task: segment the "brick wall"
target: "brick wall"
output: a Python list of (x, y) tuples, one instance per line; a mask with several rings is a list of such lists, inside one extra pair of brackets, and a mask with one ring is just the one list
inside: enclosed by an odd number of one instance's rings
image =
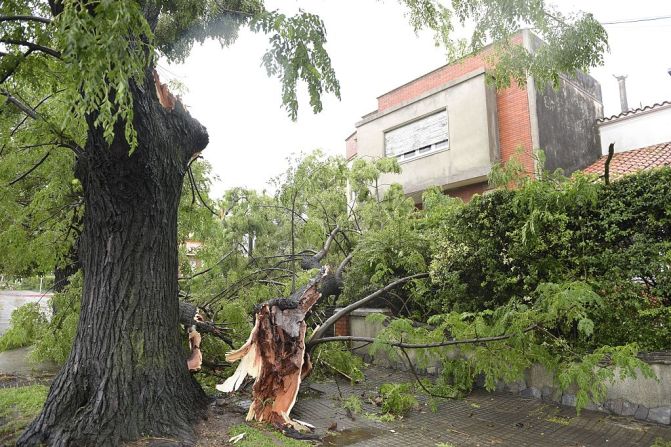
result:
[[(532, 176), (534, 171), (534, 163), (532, 157), (533, 146), (531, 136), (530, 113), (526, 86), (522, 88), (515, 85), (497, 92), (497, 98), (499, 133), (499, 143), (502, 162), (508, 161), (520, 146), (523, 150), (521, 160), (527, 172)], [(486, 57), (493, 52), (493, 47), (488, 47), (478, 54), (466, 57), (459, 61), (439, 68), (378, 97), (378, 111), (383, 111), (411, 100), (427, 92), (467, 74), (475, 70), (487, 67)], [(512, 38), (512, 42), (516, 44), (522, 44), (522, 37), (521, 33)]]
[(347, 160), (349, 160), (354, 157), (357, 153), (358, 148), (357, 145), (357, 135), (355, 131), (353, 134), (349, 136), (346, 140), (346, 156)]
[(334, 326), (334, 336), (346, 336), (350, 335), (349, 324), (349, 314), (337, 320)]
[(466, 185), (461, 187), (445, 191), (445, 194), (449, 195), (449, 196), (461, 198), (465, 202), (470, 201), (474, 194), (481, 194), (489, 188), (487, 182), (483, 182), (470, 185)]
[(497, 92), (497, 99), (499, 134), (499, 146), (502, 162), (508, 161), (517, 151), (519, 147), (523, 150), (520, 159), (526, 171), (529, 175), (533, 176), (534, 172), (534, 162), (532, 156), (533, 146), (531, 133), (530, 114), (527, 89), (514, 85)]

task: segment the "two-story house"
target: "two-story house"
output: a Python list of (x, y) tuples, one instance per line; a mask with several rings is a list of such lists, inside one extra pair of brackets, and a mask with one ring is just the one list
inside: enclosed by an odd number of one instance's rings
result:
[[(532, 176), (536, 171), (533, 149), (543, 148), (546, 158), (545, 169), (562, 168), (567, 175), (592, 163), (602, 154), (595, 120), (603, 116), (600, 84), (590, 76), (582, 74), (570, 78), (562, 75), (558, 91), (551, 88), (537, 89), (531, 77), (524, 86), (513, 85), (498, 91), (486, 81), (487, 57), (494, 49), (490, 45), (479, 53), (448, 64), (379, 96), (377, 109), (363, 117), (356, 125), (356, 131), (346, 139), (347, 159), (360, 158), (398, 157), (403, 173), (384, 175), (380, 184), (400, 183), (416, 203), (420, 203), (422, 192), (430, 186), (439, 186), (448, 194), (469, 200), (472, 195), (488, 190), (487, 176), (495, 163), (507, 160), (519, 150), (524, 168)], [(543, 43), (527, 29), (513, 36), (513, 42), (532, 50)]]

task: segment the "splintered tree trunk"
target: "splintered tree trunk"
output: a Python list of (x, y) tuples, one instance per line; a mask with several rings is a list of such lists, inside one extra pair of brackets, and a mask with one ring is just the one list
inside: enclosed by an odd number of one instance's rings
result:
[(193, 436), (191, 425), (200, 415), (206, 400), (205, 395), (189, 373), (178, 330), (178, 309), (177, 212), (183, 178), (190, 158), (206, 146), (208, 139), (205, 129), (187, 113), (180, 103), (163, 106), (159, 95), (165, 94), (148, 70), (142, 86), (132, 86), (134, 98), (134, 124), (138, 134), (139, 146), (130, 157), (122, 125), (116, 126), (113, 144), (107, 144), (90, 116), (88, 139), (84, 154), (78, 159), (76, 173), (84, 188), (85, 202), (84, 228), (79, 249), (84, 278), (81, 312), (76, 336), (69, 358), (52, 385), (42, 412), (21, 437), (18, 445), (89, 446), (117, 446), (123, 441), (145, 436), (156, 436), (188, 438)]
[(253, 399), (248, 412), (247, 420), (266, 421), (281, 430), (305, 430), (305, 426), (299, 422), (291, 420), (290, 413), (294, 405), (301, 381), (310, 371), (312, 367), (309, 359), (305, 354), (305, 338), (306, 324), (304, 319), (308, 311), (321, 297), (320, 286), (323, 278), (327, 276), (325, 273), (288, 299), (275, 299), (261, 305), (256, 314), (255, 325), (248, 340), (240, 349), (230, 352), (225, 358), (230, 362), (241, 360), (236, 372), (222, 384), (217, 386), (220, 391), (231, 392), (238, 389), (247, 375), (256, 379), (253, 388)]

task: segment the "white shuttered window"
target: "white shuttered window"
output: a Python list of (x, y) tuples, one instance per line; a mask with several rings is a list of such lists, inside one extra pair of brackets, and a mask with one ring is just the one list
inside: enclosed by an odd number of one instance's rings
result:
[(385, 133), (385, 154), (389, 157), (395, 156), (402, 160), (408, 159), (431, 152), (448, 148), (448, 132), (447, 111), (443, 110), (415, 121), (398, 128), (391, 130)]

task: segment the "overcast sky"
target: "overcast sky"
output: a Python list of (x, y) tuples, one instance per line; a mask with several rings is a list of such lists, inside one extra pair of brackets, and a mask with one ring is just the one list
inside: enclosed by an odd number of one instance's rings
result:
[[(280, 82), (267, 76), (259, 62), (267, 46), (267, 37), (242, 29), (238, 41), (228, 49), (213, 41), (196, 47), (183, 65), (160, 64), (159, 72), (164, 82), (172, 78), (181, 81), (189, 90), (182, 98), (193, 115), (207, 127), (211, 141), (203, 155), (212, 164), (214, 173), (219, 179), (213, 187), (213, 196), (220, 196), (227, 187), (244, 186), (260, 189), (268, 188), (267, 180), (283, 171), (289, 154), (319, 149), (331, 154), (344, 154), (344, 140), (354, 129), (354, 124), (365, 114), (376, 109), (376, 97), (446, 63), (444, 50), (434, 47), (431, 33), (414, 34), (403, 15), (403, 10), (395, 0), (266, 0), (266, 8), (294, 13), (300, 8), (318, 14), (324, 20), (328, 34), (328, 50), (341, 85), (341, 102), (332, 97), (324, 97), (324, 111), (316, 116), (312, 114), (303, 91), (298, 121), (292, 122), (281, 107)], [(601, 84), (606, 116), (619, 112), (618, 87), (612, 74), (626, 74), (629, 105), (635, 107), (671, 99), (671, 76), (666, 72), (671, 66), (671, 19), (605, 26), (609, 35), (610, 53), (606, 55), (605, 65), (590, 72)], [(671, 3), (667, 0), (640, 0), (636, 2), (605, 0), (558, 0), (553, 3), (566, 13), (580, 8), (593, 13), (600, 22), (607, 22), (671, 15)]]

